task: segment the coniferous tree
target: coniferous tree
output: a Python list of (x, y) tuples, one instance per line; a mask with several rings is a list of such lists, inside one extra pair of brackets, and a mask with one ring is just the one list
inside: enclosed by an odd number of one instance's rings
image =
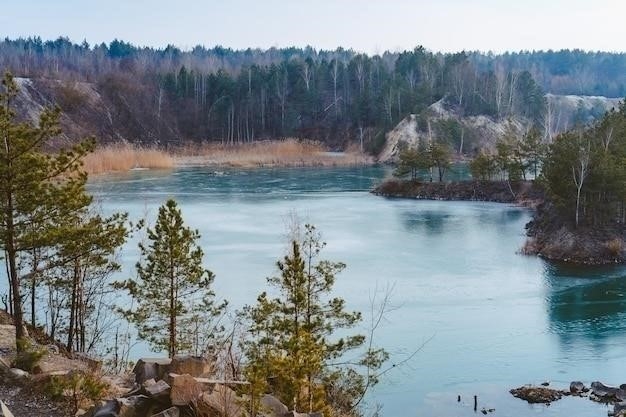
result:
[[(362, 347), (366, 336), (358, 335), (338, 337), (335, 331), (352, 328), (361, 321), (361, 313), (346, 311), (344, 299), (331, 296), (337, 273), (345, 269), (345, 264), (318, 259), (325, 244), (313, 225), (306, 225), (303, 239), (294, 238), (291, 243), (289, 253), (277, 264), (280, 276), (268, 278), (268, 283), (278, 291), (277, 297), (272, 298), (265, 292), (260, 295), (255, 306), (247, 306), (244, 311), (250, 322), (250, 338), (243, 347), (249, 362), (245, 372), (253, 384), (253, 391), (258, 395), (268, 389), (296, 411), (330, 410), (350, 414), (366, 389), (377, 381), (376, 372), (388, 357), (384, 350), (368, 347), (357, 361), (340, 366), (332, 364), (349, 351)], [(340, 394), (331, 396), (333, 391)]]
[[(19, 342), (26, 334), (24, 326), (22, 285), (25, 281), (34, 282), (33, 287), (37, 285), (34, 277), (51, 268), (64, 264), (68, 260), (59, 259), (57, 249), (68, 237), (76, 232), (77, 227), (64, 221), (83, 211), (92, 201), (85, 191), (86, 175), (81, 169), (81, 158), (93, 148), (93, 140), (85, 141), (68, 149), (63, 149), (55, 153), (47, 152), (50, 140), (60, 133), (59, 122), (60, 112), (58, 108), (44, 109), (40, 115), (38, 124), (34, 126), (27, 122), (19, 122), (14, 109), (14, 102), (19, 90), (12, 76), (7, 73), (2, 81), (2, 90), (0, 94), (0, 247), (4, 252), (9, 284), (12, 312), (16, 328), (17, 349), (24, 344)], [(31, 262), (29, 268), (25, 271), (26, 259), (37, 253), (37, 262)]]
[(125, 311), (125, 316), (138, 327), (138, 337), (149, 342), (153, 348), (167, 351), (170, 358), (180, 352), (191, 351), (194, 347), (188, 335), (188, 325), (198, 320), (198, 316), (209, 318), (215, 318), (224, 312), (226, 302), (216, 305), (211, 287), (214, 278), (213, 273), (202, 266), (203, 250), (196, 244), (200, 237), (198, 230), (192, 230), (184, 225), (182, 214), (175, 201), (170, 199), (160, 208), (154, 229), (148, 229), (147, 236), (149, 243), (139, 245), (142, 260), (136, 264), (137, 279), (118, 283), (116, 287), (127, 289), (138, 305), (134, 311)]

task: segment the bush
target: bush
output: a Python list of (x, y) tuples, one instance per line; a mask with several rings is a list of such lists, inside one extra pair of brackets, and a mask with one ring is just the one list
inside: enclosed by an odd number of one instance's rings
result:
[(68, 375), (62, 376), (52, 376), (45, 388), (45, 392), (47, 396), (56, 401), (62, 401), (67, 400), (71, 403), (74, 413), (86, 403), (94, 403), (100, 400), (106, 396), (108, 385), (102, 381), (99, 375), (91, 372), (79, 371), (75, 371)]
[(57, 95), (57, 102), (62, 109), (66, 112), (70, 113), (79, 110), (88, 100), (87, 96), (74, 84), (65, 83), (58, 88)]
[(624, 243), (622, 239), (618, 238), (614, 238), (606, 242), (606, 247), (610, 254), (616, 258), (621, 256), (623, 249)]
[(46, 349), (34, 346), (28, 339), (20, 339), (17, 341), (18, 351), (19, 351), (15, 359), (12, 364), (13, 367), (21, 369), (28, 372), (32, 372), (46, 353)]

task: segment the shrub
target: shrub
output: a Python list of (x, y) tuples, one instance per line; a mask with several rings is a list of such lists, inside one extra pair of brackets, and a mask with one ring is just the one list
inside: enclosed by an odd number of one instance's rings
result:
[(86, 103), (88, 99), (86, 95), (78, 88), (76, 84), (64, 83), (58, 88), (57, 95), (57, 102), (62, 109), (66, 112), (73, 112), (80, 109)]
[(622, 253), (624, 244), (623, 240), (619, 238), (615, 238), (606, 242), (606, 247), (610, 254), (615, 257), (619, 257)]
[(104, 382), (102, 382), (100, 376), (94, 373), (82, 371), (75, 371), (68, 375), (62, 376), (52, 376), (45, 388), (45, 394), (55, 401), (61, 401), (68, 400), (75, 414), (81, 406), (88, 402), (94, 403), (100, 400), (106, 396), (108, 385)]
[(18, 351), (19, 351), (15, 359), (12, 364), (12, 366), (32, 373), (36, 366), (46, 353), (45, 349), (35, 346), (27, 339), (20, 339), (17, 341)]

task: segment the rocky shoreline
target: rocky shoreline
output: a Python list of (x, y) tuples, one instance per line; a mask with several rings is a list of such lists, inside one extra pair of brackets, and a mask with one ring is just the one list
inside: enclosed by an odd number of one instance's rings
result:
[(400, 198), (453, 201), (477, 201), (513, 204), (534, 209), (533, 218), (526, 226), (528, 239), (520, 251), (524, 254), (537, 256), (553, 261), (584, 265), (605, 265), (626, 263), (626, 246), (623, 234), (619, 228), (603, 228), (583, 227), (575, 228), (558, 215), (556, 208), (547, 200), (545, 191), (535, 182), (527, 181), (510, 182), (506, 181), (485, 181), (429, 182), (389, 179), (377, 186), (371, 193), (377, 195), (392, 198)]
[(613, 411), (608, 414), (617, 417), (622, 416), (626, 416), (626, 383), (616, 387), (608, 386), (598, 381), (592, 382), (589, 388), (582, 381), (572, 381), (568, 390), (555, 389), (548, 387), (548, 382), (539, 387), (528, 385), (513, 389), (509, 391), (514, 397), (527, 401), (530, 404), (545, 404), (549, 406), (551, 403), (559, 400), (564, 397), (571, 396), (586, 398), (601, 404), (613, 405)]

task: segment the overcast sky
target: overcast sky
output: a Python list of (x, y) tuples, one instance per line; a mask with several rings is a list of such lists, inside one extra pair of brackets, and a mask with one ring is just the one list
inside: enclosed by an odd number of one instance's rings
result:
[(324, 49), (333, 49), (339, 46), (369, 53), (407, 49), (420, 45), (434, 51), (480, 50), (497, 52), (542, 49), (580, 48), (587, 50), (626, 51), (626, 0), (298, 0), (13, 0), (3, 0), (0, 15), (0, 35), (11, 37), (38, 35), (45, 39), (67, 36), (78, 43), (84, 39), (91, 43), (109, 42), (116, 37), (140, 45), (159, 47), (171, 44), (187, 49), (199, 44), (209, 47), (219, 45), (235, 48), (283, 46), (311, 46)]

